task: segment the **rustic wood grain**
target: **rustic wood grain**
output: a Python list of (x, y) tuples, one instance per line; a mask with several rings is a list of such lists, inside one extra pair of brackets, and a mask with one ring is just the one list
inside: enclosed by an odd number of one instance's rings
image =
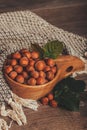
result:
[(22, 10), (29, 9), (39, 15), (43, 18), (45, 19), (52, 24), (58, 27), (71, 32), (76, 33), (80, 35), (84, 35), (87, 36), (87, 0), (56, 0), (25, 0), (7, 0), (9, 1), (4, 0), (0, 0), (0, 12), (13, 11), (18, 10)]
[[(29, 9), (31, 10), (45, 19), (52, 24), (65, 30), (76, 33), (80, 35), (87, 36), (87, 0), (0, 0), (0, 12), (2, 13), (8, 11), (22, 10)], [(53, 108), (49, 106), (40, 106), (37, 112), (27, 109), (24, 108), (24, 111), (27, 117), (27, 121), (28, 121), (27, 125), (19, 127), (14, 121), (12, 124), (12, 128), (11, 126), (10, 130), (52, 130), (87, 130), (87, 92), (85, 92), (85, 94), (83, 98), (85, 105), (80, 107), (80, 113), (66, 111), (59, 108)], [(82, 75), (77, 78), (84, 80), (86, 83), (87, 85), (87, 75)], [(11, 120), (7, 118), (8, 124), (9, 124)]]

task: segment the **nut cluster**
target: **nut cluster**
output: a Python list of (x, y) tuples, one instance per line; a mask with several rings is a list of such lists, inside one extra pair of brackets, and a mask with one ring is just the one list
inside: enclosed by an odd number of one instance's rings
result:
[(34, 51), (30, 52), (30, 51), (26, 49), (23, 49), (19, 51), (12, 54), (7, 57), (6, 63), (4, 69), (5, 73), (13, 80), (17, 81), (19, 83), (31, 85), (41, 85), (46, 83), (50, 81), (55, 77), (57, 70), (56, 64), (55, 64), (54, 60), (50, 58), (40, 59), (39, 53)]
[(55, 108), (59, 105), (58, 104), (56, 100), (54, 98), (54, 94), (52, 93), (50, 93), (44, 97), (43, 96), (40, 100), (43, 105), (49, 105)]

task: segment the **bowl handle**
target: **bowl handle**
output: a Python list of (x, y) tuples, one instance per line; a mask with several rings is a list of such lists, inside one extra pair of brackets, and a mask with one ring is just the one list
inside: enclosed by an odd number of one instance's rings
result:
[(58, 77), (58, 81), (59, 81), (67, 77), (68, 76), (72, 75), (74, 72), (84, 70), (85, 66), (85, 64), (82, 60), (75, 56), (72, 56), (68, 55), (66, 56), (60, 56), (56, 59), (55, 60), (56, 63), (58, 67), (58, 73), (59, 73)]

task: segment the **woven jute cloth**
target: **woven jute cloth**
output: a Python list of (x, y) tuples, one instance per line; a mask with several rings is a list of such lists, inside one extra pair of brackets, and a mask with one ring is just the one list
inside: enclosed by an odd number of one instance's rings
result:
[[(10, 89), (4, 78), (2, 69), (3, 67), (4, 62), (7, 56), (8, 55), (14, 52), (23, 48), (25, 48), (30, 49), (31, 45), (31, 43), (36, 43), (40, 45), (41, 47), (47, 43), (49, 41), (58, 40), (62, 42), (63, 42), (64, 47), (67, 48), (68, 53), (72, 55), (74, 55), (78, 57), (84, 57), (84, 55), (87, 50), (87, 39), (78, 35), (71, 33), (68, 32), (58, 28), (50, 24), (35, 14), (27, 10), (28, 11), (23, 11), (9, 12), (0, 14), (0, 57), (0, 101), (1, 115), (4, 116), (8, 116), (14, 120), (17, 121), (18, 124), (21, 125), (26, 123), (26, 117), (23, 112), (22, 107), (23, 106), (36, 110), (37, 110), (38, 106), (37, 102), (33, 100), (29, 99), (28, 100), (22, 99), (13, 94)], [(1, 123), (0, 130), (2, 130), (3, 127), (8, 130), (8, 126), (5, 120), (1, 119), (0, 120)], [(11, 109), (6, 110), (5, 105), (7, 104), (11, 106)]]

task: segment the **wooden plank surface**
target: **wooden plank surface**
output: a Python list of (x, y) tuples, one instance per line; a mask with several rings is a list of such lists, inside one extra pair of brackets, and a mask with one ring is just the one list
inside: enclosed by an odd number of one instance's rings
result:
[[(64, 0), (0, 0), (0, 12), (2, 13), (8, 11), (22, 10), (29, 9), (31, 10), (45, 19), (49, 22), (56, 26), (64, 29), (65, 30), (76, 33), (78, 34), (87, 36), (87, 0)], [(24, 111), (27, 117), (27, 121), (28, 121), (27, 125), (19, 127), (14, 121), (12, 124), (12, 128), (11, 126), (10, 130), (51, 130), (87, 130), (87, 94), (86, 92), (84, 98), (85, 106), (81, 107), (80, 108), (80, 113), (68, 112), (70, 111), (63, 110), (59, 108), (53, 108), (49, 106), (40, 106), (38, 111), (36, 112), (33, 111), (29, 109), (25, 109), (24, 107)], [(87, 85), (87, 75), (83, 75), (78, 78), (84, 80), (86, 83)], [(8, 122), (8, 124), (10, 123), (10, 119), (6, 118)]]
[(68, 31), (76, 33), (80, 35), (87, 35), (87, 0), (56, 0), (6, 0), (0, 0), (0, 12), (4, 12), (8, 11), (23, 10), (29, 9), (31, 10), (42, 17), (43, 18), (47, 20), (47, 21), (60, 28), (63, 28), (64, 30), (68, 30)]

